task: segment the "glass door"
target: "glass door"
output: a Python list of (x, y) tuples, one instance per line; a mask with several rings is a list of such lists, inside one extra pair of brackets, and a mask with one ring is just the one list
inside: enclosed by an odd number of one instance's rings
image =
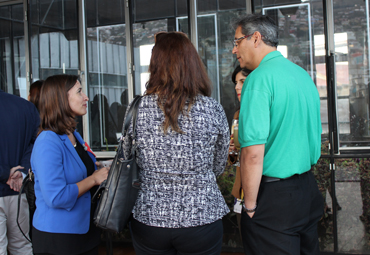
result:
[[(148, 70), (151, 56), (151, 52), (154, 45), (154, 36), (157, 32), (164, 31), (177, 31), (177, 17), (181, 16), (183, 17), (187, 15), (187, 3), (183, 0), (160, 0), (156, 1), (134, 0), (133, 3), (134, 6), (133, 11), (133, 44), (134, 66), (134, 95), (143, 94), (145, 91), (145, 86), (149, 78), (149, 74)], [(161, 9), (157, 7), (161, 5)]]
[(355, 0), (349, 2), (344, 0), (333, 0), (335, 52), (336, 82), (338, 113), (339, 147), (344, 150), (356, 147), (365, 147), (370, 149), (369, 110), (369, 1)]
[[(338, 252), (345, 253), (353, 253), (370, 254), (370, 175), (369, 152), (370, 147), (369, 114), (369, 0), (364, 0), (333, 0), (334, 39), (335, 45), (335, 79), (337, 108), (339, 141), (339, 154), (335, 160), (335, 190), (337, 201), (336, 209), (337, 213)], [(350, 152), (351, 156), (343, 155)]]
[[(198, 44), (198, 52), (205, 66), (212, 85), (212, 92), (211, 96), (220, 102), (220, 84), (219, 63), (219, 48), (218, 43), (219, 43), (217, 23), (217, 16), (214, 12), (213, 14), (209, 14), (197, 15), (197, 22)], [(177, 31), (181, 31), (189, 34), (188, 25), (188, 17), (181, 17), (177, 19), (177, 24), (176, 22)]]
[(85, 1), (86, 5), (87, 31), (87, 67), (88, 95), (90, 99), (90, 133), (90, 146), (95, 151), (115, 151), (118, 146), (118, 139), (121, 135), (124, 118), (128, 103), (128, 89), (126, 33), (125, 14), (124, 8), (125, 0), (114, 0), (110, 1), (96, 0)]
[(133, 23), (133, 40), (134, 54), (135, 76), (135, 94), (142, 94), (146, 91), (145, 86), (149, 78), (149, 74), (148, 69), (149, 67), (152, 49), (154, 45), (154, 37), (155, 33), (162, 31), (173, 31), (174, 27), (169, 26), (170, 20), (166, 19), (158, 19), (160, 20), (149, 21), (138, 23)]

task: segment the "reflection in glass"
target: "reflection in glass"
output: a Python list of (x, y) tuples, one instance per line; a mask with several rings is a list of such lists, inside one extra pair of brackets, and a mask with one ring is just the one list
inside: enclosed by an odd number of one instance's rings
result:
[[(8, 18), (5, 20), (0, 17), (0, 47), (1, 49), (0, 54), (1, 60), (0, 64), (1, 70), (0, 89), (11, 94), (17, 95), (27, 99), (26, 80), (25, 51), (24, 28), (23, 22), (16, 22), (23, 14), (23, 4), (19, 5), (14, 5), (5, 7), (1, 7), (1, 12), (2, 16)], [(10, 12), (7, 15), (6, 12)]]
[[(133, 37), (134, 53), (135, 75), (135, 95), (142, 94), (145, 92), (145, 85), (149, 78), (149, 74), (148, 70), (151, 56), (151, 50), (154, 45), (154, 36), (157, 32), (164, 31), (174, 31), (176, 27), (168, 25), (174, 23), (173, 19), (169, 20), (165, 19), (163, 20), (150, 21), (142, 23), (137, 23), (133, 24)], [(168, 30), (170, 26), (174, 30)]]
[[(316, 179), (318, 186), (320, 192), (321, 192), (324, 199), (323, 210), (324, 208), (323, 216), (320, 220), (318, 224), (319, 243), (320, 247), (320, 251), (334, 251), (333, 220), (333, 212), (331, 206), (331, 192), (332, 188), (331, 181), (331, 172), (329, 167), (330, 161), (328, 158), (320, 158), (316, 165), (311, 169)], [(323, 141), (321, 147), (322, 153), (328, 151), (329, 140)]]
[[(198, 29), (198, 52), (206, 68), (209, 77), (213, 86), (212, 93), (212, 97), (221, 102), (219, 93), (220, 87), (219, 76), (220, 78), (219, 69), (219, 52), (218, 39), (217, 30), (218, 32), (216, 14), (206, 14), (204, 15), (198, 15), (197, 21)], [(188, 33), (188, 18), (177, 18), (177, 29), (184, 32)], [(232, 65), (231, 61), (229, 64)]]
[(76, 1), (54, 1), (48, 2), (37, 0), (30, 0), (30, 14), (31, 26), (30, 39), (31, 43), (30, 48), (31, 54), (33, 81), (40, 79), (45, 79), (49, 76), (62, 73), (73, 74), (78, 74), (79, 64), (78, 41), (77, 8)]
[(107, 151), (115, 150), (118, 144), (117, 140), (121, 134), (124, 117), (128, 103), (127, 84), (127, 72), (126, 51), (125, 24), (114, 25), (95, 27), (87, 29), (88, 69), (88, 78), (90, 103), (90, 145), (92, 149), (98, 151), (102, 150)]
[(219, 90), (219, 73), (218, 56), (219, 58), (218, 49), (217, 22), (215, 14), (205, 14), (203, 15), (198, 15), (197, 21), (198, 29), (198, 52), (206, 68), (209, 77), (213, 86), (212, 93), (212, 97), (219, 101), (220, 101)]
[(334, 17), (335, 43), (336, 83), (338, 103), (339, 135), (340, 148), (351, 147), (370, 146), (369, 115), (369, 53), (368, 49), (369, 41), (369, 10), (366, 6), (367, 1), (354, 0), (349, 2), (344, 0), (335, 0), (333, 6)]
[(275, 20), (279, 28), (279, 43), (278, 50), (282, 49), (282, 54), (287, 58), (307, 71), (313, 79), (313, 58), (312, 45), (310, 4), (306, 3), (304, 4), (300, 4), (263, 8), (263, 12)]

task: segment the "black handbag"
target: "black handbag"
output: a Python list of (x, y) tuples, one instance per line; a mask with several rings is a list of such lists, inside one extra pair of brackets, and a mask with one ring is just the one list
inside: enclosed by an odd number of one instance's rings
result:
[[(140, 187), (139, 176), (139, 172), (140, 170), (136, 163), (136, 122), (141, 96), (136, 96), (132, 103), (125, 120), (122, 132), (123, 135), (119, 142), (119, 145), (114, 159), (107, 178), (100, 186), (93, 196), (92, 201), (93, 203), (98, 202), (93, 220), (97, 227), (118, 233), (124, 229), (130, 219), (131, 213), (136, 201)], [(133, 137), (131, 149), (131, 155), (125, 160), (123, 153), (123, 139), (126, 135), (132, 119), (133, 126)]]
[[(23, 192), (23, 190), (26, 195), (27, 201), (29, 206), (30, 226), (30, 230), (32, 227), (32, 223), (33, 215), (36, 209), (36, 205), (35, 202), (36, 200), (34, 188), (34, 174), (30, 168), (28, 172), (28, 173), (24, 179), (23, 179), (21, 188), (19, 192), (18, 199), (17, 215), (16, 222), (17, 220), (17, 225), (24, 237), (30, 242), (32, 241), (26, 236), (26, 235), (21, 228), (19, 222), (19, 217), (21, 200), (21, 196)], [(31, 231), (29, 234), (31, 238)]]

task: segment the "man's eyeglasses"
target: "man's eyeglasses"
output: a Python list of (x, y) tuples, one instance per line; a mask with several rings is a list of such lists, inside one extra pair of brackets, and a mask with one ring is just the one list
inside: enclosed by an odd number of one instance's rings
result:
[(234, 40), (233, 41), (233, 47), (238, 47), (239, 41), (240, 41), (253, 35), (255, 33), (247, 35), (246, 35), (242, 37), (238, 38)]

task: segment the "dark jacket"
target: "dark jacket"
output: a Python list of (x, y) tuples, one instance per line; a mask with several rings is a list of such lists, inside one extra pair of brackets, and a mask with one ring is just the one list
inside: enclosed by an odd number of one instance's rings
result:
[(23, 173), (27, 173), (30, 166), (30, 158), (34, 142), (36, 138), (40, 120), (38, 111), (34, 105), (26, 100), (17, 96), (6, 93), (0, 89), (0, 118), (1, 122), (0, 127), (0, 197), (19, 194), (12, 190), (6, 183), (9, 177), (10, 171), (11, 168), (19, 165), (24, 166)]

